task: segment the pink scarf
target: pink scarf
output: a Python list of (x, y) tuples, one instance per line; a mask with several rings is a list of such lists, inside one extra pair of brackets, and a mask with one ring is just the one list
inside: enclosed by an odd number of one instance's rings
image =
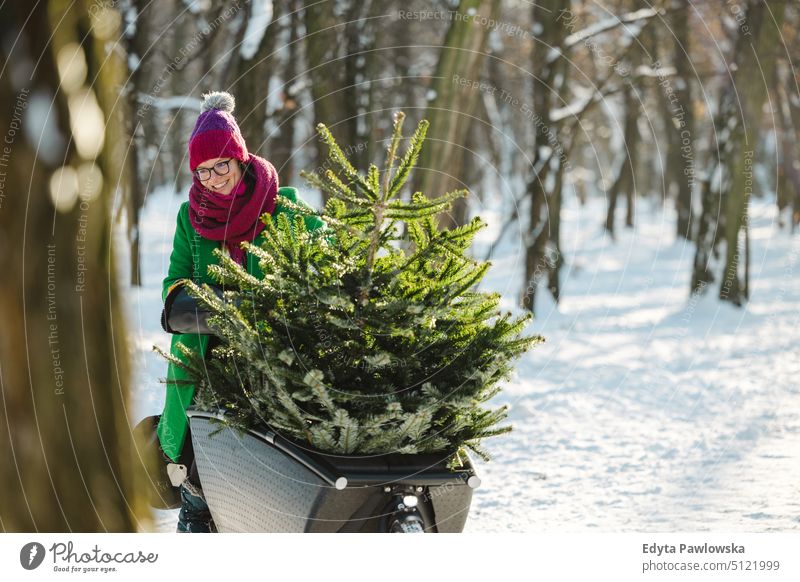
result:
[(189, 211), (191, 225), (200, 235), (211, 240), (223, 241), (232, 259), (244, 266), (245, 252), (238, 244), (244, 241), (252, 242), (266, 226), (259, 218), (264, 212), (273, 213), (275, 208), (278, 189), (278, 179), (277, 172), (272, 164), (259, 156), (251, 154), (247, 162), (255, 178), (255, 184), (249, 176), (247, 168), (243, 167), (242, 177), (230, 194), (226, 195), (208, 189), (194, 176), (189, 195), (190, 206)]

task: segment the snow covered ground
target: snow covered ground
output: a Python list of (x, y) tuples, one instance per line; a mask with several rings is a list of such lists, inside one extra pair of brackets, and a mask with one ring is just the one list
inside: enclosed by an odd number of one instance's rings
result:
[[(800, 530), (800, 388), (800, 235), (792, 237), (777, 228), (773, 202), (755, 200), (751, 207), (751, 300), (742, 310), (716, 300), (716, 285), (706, 297), (690, 299), (687, 292), (695, 248), (675, 239), (673, 211), (639, 202), (634, 230), (621, 229), (614, 243), (601, 231), (605, 206), (600, 198), (582, 207), (573, 199), (563, 211), (562, 233), (565, 261), (562, 299), (558, 307), (540, 291), (537, 317), (528, 330), (547, 339), (519, 362), (517, 376), (494, 402), (509, 405), (513, 433), (484, 441), (494, 460), (477, 465), (483, 483), (475, 495), (466, 532), (570, 532), (777, 531)], [(129, 329), (135, 363), (134, 421), (162, 410), (166, 364), (151, 348), (155, 344), (167, 349), (170, 338), (160, 329), (160, 283), (166, 272), (177, 210), (183, 198), (161, 189), (149, 196), (142, 221), (143, 287), (128, 289)], [(515, 310), (521, 287), (523, 258), (519, 234), (508, 233), (481, 288), (502, 292), (506, 309)], [(500, 229), (501, 217), (487, 208), (478, 213), (490, 224), (476, 243), (476, 256), (481, 257)], [(178, 511), (156, 512), (159, 531), (174, 531)]]

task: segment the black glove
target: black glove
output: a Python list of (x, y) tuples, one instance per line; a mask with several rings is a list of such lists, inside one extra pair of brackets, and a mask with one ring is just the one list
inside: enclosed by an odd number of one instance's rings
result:
[[(214, 314), (203, 306), (199, 306), (197, 300), (189, 295), (184, 285), (179, 285), (170, 291), (165, 301), (161, 316), (161, 325), (166, 332), (174, 334), (192, 333), (197, 334), (214, 334), (207, 325), (207, 318)], [(223, 291), (219, 286), (211, 285), (212, 290), (222, 299)]]

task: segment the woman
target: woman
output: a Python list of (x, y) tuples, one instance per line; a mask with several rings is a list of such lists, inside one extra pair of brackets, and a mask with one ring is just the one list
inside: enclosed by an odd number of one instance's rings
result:
[[(179, 209), (168, 274), (163, 282), (162, 297), (164, 304), (162, 324), (167, 332), (174, 333), (170, 353), (185, 360), (175, 345), (179, 342), (207, 358), (212, 344), (219, 340), (209, 332), (203, 315), (182, 284), (187, 278), (199, 284), (215, 285), (207, 270), (209, 265), (219, 263), (212, 250), (219, 248), (257, 277), (263, 277), (256, 258), (242, 249), (240, 243), (247, 240), (258, 247), (265, 224), (258, 218), (265, 212), (274, 217), (285, 212), (291, 220), (292, 211), (282, 205), (279, 196), (310, 209), (298, 196), (295, 188), (278, 186), (277, 172), (270, 162), (249, 152), (233, 115), (234, 98), (226, 92), (213, 92), (205, 96), (189, 145), (189, 163), (194, 177), (188, 199)], [(181, 508), (177, 532), (204, 532), (215, 531), (193, 461), (186, 411), (193, 401), (195, 386), (188, 382), (185, 371), (170, 363), (167, 374), (165, 406), (156, 429), (161, 448), (170, 465), (169, 472), (173, 482), (180, 481)], [(324, 225), (317, 216), (305, 216), (306, 226), (310, 231)]]

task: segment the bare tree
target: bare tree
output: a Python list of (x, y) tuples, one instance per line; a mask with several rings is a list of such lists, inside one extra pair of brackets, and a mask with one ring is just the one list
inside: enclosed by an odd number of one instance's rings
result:
[[(631, 31), (612, 62), (622, 62), (637, 43), (637, 38), (648, 22), (661, 13), (658, 7), (621, 14), (611, 19), (575, 30), (575, 15), (571, 12), (569, 0), (550, 0), (533, 4), (533, 22), (542, 24), (533, 49), (531, 71), (533, 90), (532, 124), (535, 134), (535, 148), (526, 191), (515, 207), (527, 199), (529, 216), (524, 243), (526, 250), (525, 276), (520, 305), (534, 311), (536, 293), (540, 282), (545, 279), (549, 290), (557, 302), (560, 291), (559, 271), (565, 261), (559, 247), (561, 192), (572, 149), (578, 141), (576, 135), (585, 116), (608, 97), (640, 82), (643, 76), (632, 71), (621, 81), (615, 67), (603, 72), (590, 88), (583, 88), (584, 96), (580, 100), (571, 101), (568, 57), (575, 46), (589, 42), (593, 37), (609, 33), (622, 26)], [(517, 209), (501, 228), (501, 236), (518, 217)], [(487, 258), (491, 255), (499, 240), (490, 249)]]
[[(377, 82), (380, 36), (384, 32), (381, 17), (390, 4), (385, 0), (347, 0), (340, 2), (305, 2), (305, 33), (304, 42), (307, 80), (313, 102), (314, 124), (322, 122), (329, 126), (340, 141), (347, 145), (345, 153), (356, 168), (366, 171), (374, 151), (373, 141), (376, 135), (372, 111), (375, 106), (375, 86)], [(324, 147), (320, 153), (319, 142), (315, 140), (316, 154), (315, 165), (320, 168), (325, 160)], [(383, 118), (379, 112), (377, 118)]]
[(628, 227), (633, 226), (633, 217), (637, 186), (636, 171), (639, 167), (639, 148), (640, 136), (638, 124), (641, 113), (640, 101), (641, 97), (632, 84), (626, 83), (623, 93), (624, 128), (623, 133), (623, 152), (618, 163), (615, 179), (608, 192), (608, 205), (605, 226), (606, 230), (613, 239), (615, 235), (615, 218), (617, 203), (620, 193), (626, 196), (627, 208), (625, 223)]
[[(243, 37), (253, 16), (253, 3), (249, 2), (244, 9), (238, 31), (237, 40), (230, 52), (230, 57), (225, 69), (227, 73), (224, 84), (236, 97), (237, 109), (236, 113), (244, 139), (252, 153), (264, 156), (267, 141), (266, 126), (268, 115), (268, 100), (270, 88), (273, 77), (280, 78), (277, 70), (279, 40), (282, 30), (287, 23), (292, 21), (292, 14), (296, 14), (295, 2), (288, 0), (280, 0), (272, 3), (273, 9), (271, 19), (252, 54), (243, 51), (241, 43), (249, 41)], [(296, 51), (296, 42), (290, 42), (287, 50)], [(285, 82), (292, 83), (291, 77)]]
[(671, 85), (674, 93), (674, 100), (662, 92), (665, 114), (664, 118), (669, 137), (666, 183), (668, 193), (674, 197), (677, 214), (676, 235), (691, 241), (694, 228), (692, 217), (692, 193), (695, 180), (694, 157), (694, 116), (692, 100), (692, 63), (690, 57), (690, 22), (692, 14), (689, 0), (675, 0), (669, 18), (670, 28), (673, 34), (673, 65), (675, 69), (674, 81)]
[(549, 226), (553, 211), (551, 198), (554, 190), (548, 187), (549, 177), (554, 170), (551, 159), (560, 166), (564, 154), (562, 145), (558, 139), (558, 126), (553, 124), (552, 110), (558, 106), (565, 87), (568, 62), (563, 58), (554, 59), (550, 57), (552, 50), (564, 51), (569, 30), (565, 23), (558, 20), (550, 25), (544, 24), (553, 21), (554, 16), (564, 16), (570, 9), (570, 0), (547, 0), (533, 4), (532, 22), (542, 24), (542, 33), (537, 39), (532, 50), (533, 109), (536, 114), (535, 125), (535, 144), (532, 176), (529, 180), (526, 193), (529, 199), (529, 214), (526, 239), (525, 282), (521, 299), (522, 306), (534, 312), (536, 291), (539, 283), (554, 266)]
[[(128, 182), (124, 190), (127, 214), (127, 232), (130, 251), (130, 285), (141, 286), (140, 247), (140, 216), (147, 192), (148, 181), (143, 178), (145, 139), (141, 115), (129, 115), (126, 124), (130, 169)], [(143, 60), (150, 51), (147, 35), (142, 29), (144, 22), (143, 7), (145, 3), (141, 0), (126, 0), (122, 5), (123, 12), (134, 16), (135, 26), (126, 27), (123, 36), (127, 56), (127, 81), (124, 93), (129, 111), (138, 112), (140, 108), (139, 98), (146, 93)]]
[[(762, 0), (749, 0), (746, 5), (745, 20), (739, 24), (732, 59), (735, 64), (729, 89), (723, 92), (719, 110), (714, 122), (720, 141), (718, 167), (702, 185), (703, 206), (692, 280), (692, 290), (696, 292), (705, 290), (708, 283), (714, 281), (710, 265), (718, 241), (724, 238), (726, 245), (725, 261), (719, 291), (720, 299), (741, 305), (749, 296), (749, 272), (747, 211), (753, 184), (753, 167), (763, 107), (767, 94), (766, 79), (772, 79), (781, 24), (784, 16), (786, 4), (784, 0), (767, 3)], [(744, 235), (744, 247), (739, 243), (740, 234)]]
[(789, 62), (783, 61), (776, 71), (773, 95), (776, 106), (776, 118), (780, 121), (778, 134), (779, 146), (778, 184), (776, 184), (779, 220), (783, 227), (782, 213), (788, 207), (790, 214), (790, 230), (793, 234), (800, 223), (800, 161), (800, 102), (800, 93)]
[[(422, 152), (414, 189), (434, 195), (463, 188), (465, 183), (460, 179), (465, 153), (463, 149), (470, 125), (474, 123), (471, 118), (482, 93), (470, 85), (479, 81), (489, 34), (489, 27), (481, 25), (476, 15), (494, 21), (499, 14), (500, 0), (461, 0), (453, 13), (429, 91), (429, 101), (425, 116), (431, 122), (426, 145)], [(465, 224), (467, 217), (466, 199), (459, 198), (454, 202), (449, 226)], [(471, 83), (465, 86), (462, 81)]]
[(296, 124), (298, 117), (301, 88), (303, 84), (299, 76), (299, 69), (298, 64), (301, 60), (300, 31), (302, 24), (302, 8), (299, 0), (289, 0), (287, 9), (289, 14), (283, 19), (288, 30), (288, 43), (286, 47), (286, 61), (280, 64), (279, 68), (283, 76), (283, 85), (278, 105), (275, 111), (269, 112), (273, 120), (272, 130), (268, 136), (270, 146), (268, 152), (271, 160), (284, 180), (292, 180), (295, 175)]

